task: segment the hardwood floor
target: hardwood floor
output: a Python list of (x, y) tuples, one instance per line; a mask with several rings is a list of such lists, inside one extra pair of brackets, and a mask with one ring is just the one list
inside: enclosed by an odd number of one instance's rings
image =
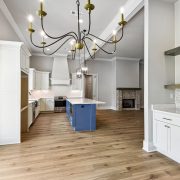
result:
[(32, 128), (31, 127), (30, 133), (23, 134), (23, 143), (18, 145), (0, 146), (0, 180), (119, 180), (123, 179), (128, 180), (152, 180), (156, 179), (160, 180), (180, 180), (180, 166), (175, 162), (158, 153), (147, 153), (142, 150), (143, 132), (143, 112), (141, 111), (116, 112), (108, 110), (106, 111), (97, 111), (97, 132), (84, 132), (82, 133), (74, 132), (71, 128), (65, 114), (41, 114)]

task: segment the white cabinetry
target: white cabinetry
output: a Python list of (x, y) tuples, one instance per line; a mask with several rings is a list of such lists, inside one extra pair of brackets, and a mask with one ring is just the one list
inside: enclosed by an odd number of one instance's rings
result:
[(54, 98), (42, 98), (41, 100), (40, 111), (45, 111), (43, 112), (50, 111), (54, 111)]
[(37, 107), (35, 109), (35, 118), (37, 118), (40, 113), (40, 100), (38, 100), (37, 105)]
[(43, 72), (34, 70), (36, 69), (31, 68), (30, 70), (29, 68), (29, 90), (48, 90), (49, 88), (49, 74), (51, 73), (47, 72)]
[(36, 86), (36, 90), (48, 90), (49, 88), (49, 74), (51, 73), (47, 72), (36, 71), (36, 79), (35, 77), (36, 81), (36, 84), (35, 82)]
[(76, 73), (73, 73), (72, 76), (72, 90), (81, 90), (79, 91), (83, 90), (83, 82), (84, 78), (83, 77), (81, 78), (77, 78)]
[(31, 68), (29, 70), (29, 90), (35, 90), (36, 88), (36, 73), (35, 69)]
[(54, 111), (54, 99), (46, 99), (46, 111)]
[(180, 118), (171, 114), (166, 113), (162, 112), (154, 112), (154, 119), (153, 123), (154, 123), (153, 133), (154, 145), (156, 146), (157, 150), (158, 151), (167, 156), (180, 163)]
[(28, 51), (24, 48), (22, 48), (21, 51), (21, 63), (20, 61), (21, 67), (21, 71), (22, 71), (27, 74), (29, 73), (29, 57), (30, 55)]
[[(25, 109), (27, 98), (28, 90), (26, 85), (27, 77), (22, 72), (22, 79), (21, 77), (21, 73), (25, 66), (22, 62), (24, 61), (22, 56), (21, 56), (24, 51), (23, 43), (19, 42), (0, 41), (0, 145), (11, 144), (16, 144), (21, 142), (21, 127), (27, 124), (28, 126), (28, 111), (26, 107)], [(25, 104), (24, 108), (21, 106)], [(24, 109), (22, 113), (21, 109)], [(26, 89), (27, 88), (27, 92)]]

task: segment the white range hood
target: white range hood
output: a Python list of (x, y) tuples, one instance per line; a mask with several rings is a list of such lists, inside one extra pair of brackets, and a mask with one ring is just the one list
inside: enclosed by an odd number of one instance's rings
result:
[(70, 85), (70, 81), (69, 70), (68, 66), (67, 57), (55, 57), (54, 59), (52, 72), (51, 85)]

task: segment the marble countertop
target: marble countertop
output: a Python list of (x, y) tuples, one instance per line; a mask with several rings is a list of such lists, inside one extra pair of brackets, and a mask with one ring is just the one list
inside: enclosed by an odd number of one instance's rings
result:
[(177, 108), (175, 104), (161, 104), (159, 105), (153, 105), (152, 108), (153, 111), (161, 111), (162, 112), (175, 114), (180, 115), (180, 108)]
[(97, 104), (97, 105), (101, 104), (105, 104), (105, 102), (102, 102), (90, 99), (82, 98), (69, 98), (71, 99), (66, 99), (72, 104)]

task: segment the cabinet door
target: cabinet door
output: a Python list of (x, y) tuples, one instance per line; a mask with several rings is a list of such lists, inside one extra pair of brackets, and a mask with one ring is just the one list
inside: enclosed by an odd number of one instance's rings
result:
[(54, 99), (46, 99), (46, 111), (54, 111)]
[(170, 133), (170, 141), (169, 145), (170, 144), (169, 148), (170, 154), (173, 158), (174, 159), (178, 161), (179, 163), (180, 161), (180, 127), (172, 125), (171, 124), (169, 129)]
[(48, 90), (49, 88), (49, 73), (42, 73), (41, 76), (41, 90)]
[(21, 52), (21, 61), (20, 59), (21, 65), (21, 69), (25, 70), (26, 68), (26, 55), (22, 49)]
[(160, 121), (157, 121), (156, 126), (157, 133), (156, 136), (156, 144), (158, 151), (162, 152), (160, 153), (167, 154), (168, 152), (168, 131), (167, 124)]
[(30, 62), (29, 57), (27, 54), (26, 57), (25, 62), (26, 60), (25, 65), (26, 71), (29, 72), (29, 60)]
[(40, 111), (46, 111), (46, 99), (41, 99), (40, 102), (41, 100), (40, 105)]
[(36, 77), (35, 75), (36, 82), (35, 80), (36, 84), (35, 82), (36, 85), (36, 88), (34, 89), (39, 90), (41, 90), (41, 73), (40, 72), (36, 72)]
[(35, 72), (34, 70), (30, 69), (29, 72), (29, 80), (28, 78), (29, 84), (29, 90), (35, 90), (36, 85)]

